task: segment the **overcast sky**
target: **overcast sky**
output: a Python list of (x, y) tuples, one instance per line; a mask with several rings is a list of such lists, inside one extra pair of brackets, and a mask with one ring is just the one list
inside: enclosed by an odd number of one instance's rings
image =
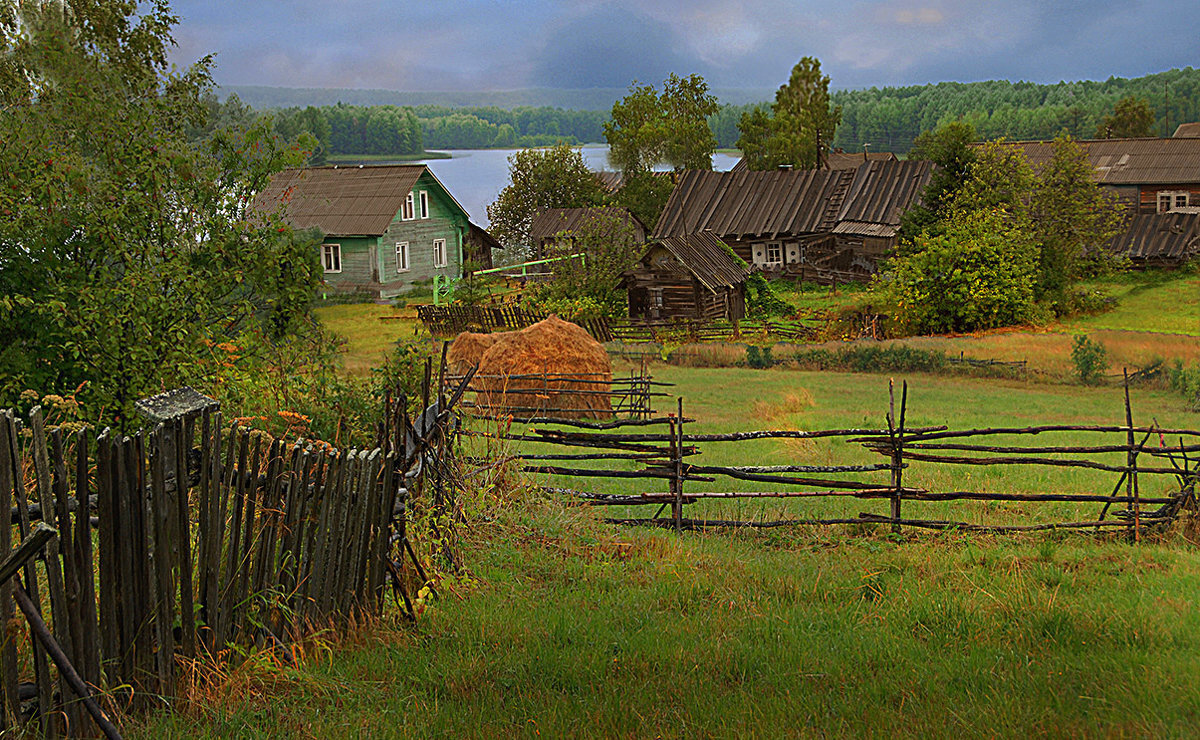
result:
[(187, 64), (210, 52), (216, 55), (215, 81), (221, 85), (371, 88), (413, 91), (459, 91), (552, 88), (626, 87), (634, 79), (658, 84), (669, 73), (701, 73), (714, 88), (763, 88), (781, 85), (800, 56), (817, 56), (835, 88), (1001, 79), (1042, 82), (1134, 76), (1200, 63), (1200, 3), (1190, 0), (1059, 2), (1052, 0), (902, 0), (898, 2), (843, 0), (503, 0), (425, 0), (411, 3), (379, 0), (173, 0), (181, 21), (176, 30), (176, 63)]

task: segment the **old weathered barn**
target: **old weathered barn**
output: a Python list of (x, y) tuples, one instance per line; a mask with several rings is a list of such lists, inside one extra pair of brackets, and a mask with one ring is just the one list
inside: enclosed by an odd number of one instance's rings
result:
[(920, 197), (929, 180), (933, 165), (927, 161), (869, 161), (849, 170), (792, 170), (717, 172), (691, 171), (682, 174), (659, 220), (653, 239), (681, 236), (709, 230), (733, 248), (737, 255), (758, 270), (772, 271), (820, 282), (862, 280), (874, 273), (879, 258), (894, 245), (901, 214)]
[(623, 274), (619, 286), (627, 290), (630, 318), (653, 320), (673, 318), (724, 319), (742, 319), (745, 314), (745, 282), (747, 270), (728, 247), (710, 231), (664, 238), (651, 244), (637, 265)]
[[(1103, 247), (1127, 256), (1135, 266), (1174, 266), (1195, 256), (1195, 250), (1187, 245), (1188, 219), (1166, 217), (1200, 207), (1200, 138), (1189, 136), (1184, 124), (1173, 138), (1106, 139), (1077, 141), (1085, 150), (1098, 184), (1114, 193), (1120, 204), (1128, 210), (1127, 229)], [(1053, 141), (1022, 141), (1009, 144), (1021, 149), (1035, 170), (1049, 161), (1053, 153)]]
[[(1169, 212), (1175, 208), (1200, 205), (1200, 138), (1182, 136), (1178, 138), (1152, 138), (1079, 140), (1094, 170), (1097, 183), (1113, 191), (1121, 202), (1138, 214)], [(1050, 160), (1053, 153), (1053, 142), (1043, 141), (1010, 142), (1010, 146), (1020, 148), (1035, 170)]]

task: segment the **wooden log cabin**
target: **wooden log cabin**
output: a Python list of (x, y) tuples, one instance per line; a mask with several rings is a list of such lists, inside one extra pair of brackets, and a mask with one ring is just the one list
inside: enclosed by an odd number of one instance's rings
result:
[(737, 320), (745, 317), (745, 281), (748, 271), (729, 247), (711, 232), (701, 233), (665, 238), (651, 244), (637, 265), (623, 273), (619, 286), (627, 291), (630, 318), (650, 322), (679, 318), (710, 320)]
[(653, 234), (656, 240), (710, 230), (731, 247), (737, 255), (755, 269), (823, 283), (868, 279), (875, 271), (879, 258), (894, 246), (901, 214), (920, 198), (933, 170), (931, 162), (898, 160), (869, 160), (852, 169), (750, 171), (745, 169), (728, 172), (687, 171), (680, 176)]

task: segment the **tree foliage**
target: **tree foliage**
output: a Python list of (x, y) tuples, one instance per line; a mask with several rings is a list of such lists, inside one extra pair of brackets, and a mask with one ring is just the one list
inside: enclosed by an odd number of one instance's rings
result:
[(627, 97), (613, 104), (611, 119), (603, 127), (605, 137), (610, 146), (609, 158), (611, 163), (628, 176), (648, 172), (661, 163), (666, 163), (676, 170), (693, 169), (712, 170), (711, 158), (716, 148), (716, 139), (708, 124), (708, 118), (720, 109), (715, 97), (709, 93), (707, 82), (697, 73), (682, 78), (672, 73), (664, 83), (662, 94), (651, 85), (631, 84)]
[(923, 234), (917, 237), (913, 254), (893, 260), (877, 287), (889, 306), (893, 319), (906, 331), (918, 333), (937, 333), (994, 328), (1030, 320), (1034, 316), (1037, 246), (1027, 231), (1016, 225), (1002, 210), (985, 210), (958, 213), (952, 216), (940, 235)]
[(530, 300), (542, 308), (555, 311), (567, 318), (594, 318), (590, 311), (610, 316), (625, 315), (625, 292), (617, 288), (621, 274), (639, 261), (644, 247), (632, 225), (618, 209), (598, 208), (589, 213), (575, 229), (560, 234), (546, 256), (557, 257), (579, 254), (582, 258), (567, 259), (553, 264), (554, 280), (535, 291)]
[(317, 272), (311, 240), (294, 236), (275, 216), (251, 217), (250, 204), (273, 170), (303, 161), (308, 151), (298, 143), (284, 144), (263, 124), (245, 130), (213, 129), (201, 145), (189, 143), (188, 133), (206, 127), (203, 93), (211, 87), (207, 59), (182, 72), (171, 71), (166, 58), (175, 19), (164, 1), (140, 3), (135, 0), (28, 1), (0, 21), (0, 104), (0, 214), (0, 401), (7, 403), (24, 388), (77, 394), (91, 416), (129, 426), (134, 399), (193, 378), (199, 362), (214, 346), (251, 331), (270, 343), (284, 341), (303, 325)]
[(1104, 116), (1095, 133), (1095, 138), (1130, 138), (1149, 137), (1154, 135), (1155, 116), (1148, 101), (1144, 97), (1128, 96), (1117, 101), (1111, 114)]
[(593, 172), (587, 167), (581, 151), (562, 144), (547, 148), (520, 150), (509, 157), (510, 182), (487, 208), (491, 232), (511, 253), (516, 254), (530, 247), (530, 231), (533, 219), (538, 213), (551, 208), (583, 207), (602, 204), (605, 196), (603, 188)]
[(781, 165), (791, 165), (805, 170), (822, 167), (825, 152), (830, 149), (842, 115), (842, 107), (831, 103), (829, 89), (830, 77), (821, 73), (820, 62), (812, 57), (804, 57), (793, 68), (788, 83), (780, 87), (769, 113), (760, 108), (744, 114), (739, 125), (741, 133), (738, 143), (751, 170), (773, 169)]
[(941, 125), (935, 130), (922, 132), (916, 139), (908, 156), (909, 160), (929, 160), (935, 165), (930, 181), (923, 192), (921, 200), (906, 210), (901, 219), (900, 240), (903, 248), (922, 232), (932, 228), (949, 215), (950, 205), (967, 179), (972, 165), (975, 161), (975, 153), (971, 146), (975, 140), (975, 132), (971, 124), (955, 121)]

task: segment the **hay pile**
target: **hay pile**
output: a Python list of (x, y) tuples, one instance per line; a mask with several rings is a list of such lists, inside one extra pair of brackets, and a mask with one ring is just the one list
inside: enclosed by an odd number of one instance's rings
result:
[(462, 332), (454, 340), (447, 349), (447, 373), (452, 376), (461, 376), (468, 372), (471, 367), (479, 364), (485, 351), (495, 344), (497, 338), (501, 334), (487, 334), (471, 332)]
[(517, 419), (538, 416), (603, 419), (612, 417), (610, 392), (612, 377), (611, 364), (605, 349), (582, 328), (553, 316), (521, 330), (488, 335), (461, 333), (448, 350), (447, 363), (449, 368), (461, 367), (453, 363), (465, 363), (468, 369), (476, 356), (479, 369), (472, 387), (478, 391), (476, 400), (480, 410), (490, 415), (511, 414)]

